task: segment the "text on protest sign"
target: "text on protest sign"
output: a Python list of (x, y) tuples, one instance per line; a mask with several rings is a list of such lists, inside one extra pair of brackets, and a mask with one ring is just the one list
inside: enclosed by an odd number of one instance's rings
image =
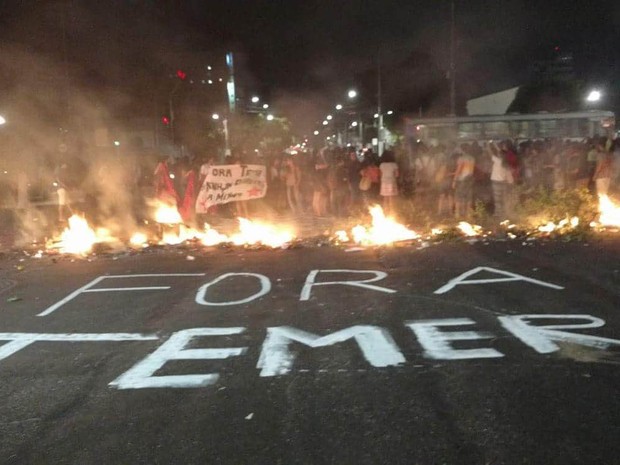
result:
[(198, 195), (196, 203), (196, 213), (206, 213), (209, 207), (219, 204), (224, 204), (233, 201), (249, 200), (264, 197), (267, 189), (266, 176), (266, 169), (264, 165), (222, 165), (210, 167)]

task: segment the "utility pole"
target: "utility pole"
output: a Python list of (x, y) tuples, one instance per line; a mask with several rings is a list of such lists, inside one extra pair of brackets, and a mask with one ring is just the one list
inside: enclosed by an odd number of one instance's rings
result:
[(380, 57), (378, 53), (377, 58), (377, 102), (378, 126), (377, 136), (378, 142), (378, 152), (379, 158), (383, 153), (384, 144), (383, 137), (384, 130), (383, 125), (382, 100), (382, 93), (381, 70)]
[(456, 89), (455, 56), (455, 4), (454, 0), (451, 0), (451, 20), (450, 43), (450, 114), (455, 117), (456, 114)]

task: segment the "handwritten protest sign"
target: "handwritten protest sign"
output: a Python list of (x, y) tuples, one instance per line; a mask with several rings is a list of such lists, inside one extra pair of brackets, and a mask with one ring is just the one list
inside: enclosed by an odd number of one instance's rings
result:
[(206, 213), (211, 206), (218, 204), (224, 204), (232, 201), (249, 200), (264, 197), (267, 189), (266, 176), (266, 167), (263, 165), (222, 165), (218, 166), (211, 166), (209, 169), (196, 201), (196, 213)]

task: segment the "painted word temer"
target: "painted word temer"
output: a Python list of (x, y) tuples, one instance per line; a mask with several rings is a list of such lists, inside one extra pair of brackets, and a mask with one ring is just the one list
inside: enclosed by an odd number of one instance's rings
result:
[[(289, 347), (294, 343), (305, 345), (309, 348), (328, 347), (344, 341), (354, 340), (370, 366), (378, 368), (395, 367), (406, 363), (405, 357), (387, 330), (379, 326), (356, 325), (325, 335), (318, 335), (288, 326), (268, 327), (261, 349), (257, 365), (261, 377), (286, 375), (292, 371), (296, 353)], [(220, 360), (244, 355), (249, 347), (201, 348), (188, 348), (196, 338), (239, 335), (246, 330), (242, 327), (222, 327), (218, 328), (193, 328), (175, 332), (154, 351), (109, 384), (119, 389), (162, 388), (195, 388), (208, 386), (218, 382), (219, 373), (191, 374), (159, 376), (155, 374), (168, 362), (178, 360)], [(590, 315), (525, 314), (498, 317), (499, 322), (505, 330), (524, 344), (540, 354), (548, 354), (559, 350), (558, 342), (566, 342), (598, 349), (606, 349), (612, 346), (620, 346), (620, 340), (571, 332), (565, 330), (600, 328), (605, 324), (604, 320)], [(506, 355), (494, 348), (455, 348), (453, 342), (490, 339), (496, 337), (488, 332), (452, 330), (449, 328), (475, 325), (475, 321), (469, 318), (443, 319), (408, 321), (404, 323), (414, 334), (426, 358), (437, 360), (458, 360), (500, 358)], [(104, 333), (100, 334), (82, 333), (57, 334), (33, 333), (0, 333), (0, 340), (7, 342), (0, 347), (0, 361), (36, 342), (73, 342), (142, 341), (157, 340), (158, 336), (132, 333)], [(541, 320), (558, 322), (553, 324), (538, 324)]]
[[(267, 327), (256, 366), (261, 377), (285, 376), (293, 370), (297, 352), (291, 349), (293, 344), (305, 346), (309, 349), (330, 347), (345, 341), (354, 341), (370, 367), (379, 368), (398, 367), (408, 362), (387, 329), (373, 325), (355, 325), (326, 334), (316, 334), (288, 326)], [(118, 389), (167, 388), (197, 388), (212, 385), (219, 380), (219, 373), (202, 373), (171, 375), (156, 374), (169, 362), (183, 360), (222, 360), (246, 355), (248, 347), (193, 348), (199, 338), (234, 337), (247, 331), (245, 327), (204, 327), (176, 331), (155, 350), (109, 384)], [(570, 331), (604, 327), (604, 319), (584, 314), (526, 314), (499, 316), (498, 321), (503, 330), (538, 354), (549, 354), (560, 350), (558, 343), (570, 343), (598, 349), (620, 346), (620, 340)], [(445, 361), (502, 358), (506, 355), (493, 347), (466, 347), (466, 341), (487, 340), (497, 336), (488, 332), (478, 331), (471, 327), (477, 323), (469, 317), (405, 321), (403, 325), (410, 330), (426, 358)], [(221, 275), (199, 287), (195, 299), (197, 305), (216, 308), (223, 306), (246, 304), (262, 297), (271, 292), (271, 280), (262, 274), (240, 272)], [(122, 342), (159, 340), (159, 336), (134, 333), (15, 333), (0, 333), (0, 361), (37, 342)], [(337, 270), (311, 270), (300, 292), (299, 301), (306, 301), (323, 286), (349, 286), (369, 292), (394, 293), (398, 291), (375, 284), (387, 276), (386, 272), (371, 270)], [(165, 291), (172, 286), (98, 287), (105, 280), (121, 281), (126, 279), (163, 278), (173, 280), (179, 278), (203, 278), (205, 273), (175, 273), (171, 274), (145, 274), (100, 276), (41, 312), (38, 316), (47, 317), (71, 301), (86, 293)], [(560, 286), (506, 271), (485, 267), (479, 267), (461, 274), (436, 290), (434, 294), (444, 294), (461, 285), (519, 282), (559, 290)], [(256, 279), (261, 289), (249, 295), (237, 296), (226, 302), (209, 301), (209, 288), (225, 280), (236, 277)], [(500, 277), (481, 279), (467, 279), (480, 272), (494, 274)], [(334, 275), (361, 277), (361, 279), (332, 280)], [(329, 281), (317, 280), (321, 274), (331, 277)]]

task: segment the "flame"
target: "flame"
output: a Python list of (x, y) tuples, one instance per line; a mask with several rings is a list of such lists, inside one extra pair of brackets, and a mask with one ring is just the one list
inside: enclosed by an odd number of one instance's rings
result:
[(131, 237), (129, 241), (132, 246), (142, 246), (142, 247), (146, 246), (148, 242), (148, 238), (146, 234), (142, 232), (135, 232)]
[(84, 217), (77, 215), (72, 215), (68, 220), (68, 227), (63, 231), (58, 239), (53, 241), (47, 246), (57, 249), (62, 253), (84, 255), (92, 250), (94, 244), (102, 242), (112, 242), (117, 240), (110, 235), (110, 231), (104, 228), (92, 229)]
[(578, 226), (580, 221), (578, 217), (573, 217), (569, 219), (566, 218), (556, 223), (549, 221), (545, 224), (538, 227), (538, 231), (544, 233), (549, 233), (560, 230), (573, 229)]
[(620, 205), (616, 204), (606, 195), (599, 195), (599, 209), (600, 213), (599, 222), (601, 226), (616, 227), (620, 227)]
[(481, 226), (475, 225), (462, 221), (457, 226), (463, 233), (464, 234), (469, 237), (472, 237), (481, 235), (482, 231), (482, 230)]
[(154, 217), (156, 222), (162, 224), (181, 224), (183, 221), (179, 212), (176, 205), (168, 204), (157, 200), (156, 204), (156, 208)]
[[(392, 218), (386, 217), (381, 206), (375, 205), (369, 209), (372, 219), (372, 225), (368, 228), (359, 224), (351, 229), (351, 235), (355, 243), (363, 245), (383, 245), (399, 241), (409, 240), (418, 238), (419, 236), (416, 232), (397, 222)], [(346, 235), (338, 234), (338, 238), (341, 239), (345, 237)]]
[(236, 245), (241, 245), (246, 244), (251, 245), (259, 243), (273, 248), (280, 247), (293, 240), (293, 234), (286, 230), (281, 230), (269, 225), (251, 221), (244, 218), (238, 218), (239, 222), (240, 232), (232, 235), (229, 240)]

